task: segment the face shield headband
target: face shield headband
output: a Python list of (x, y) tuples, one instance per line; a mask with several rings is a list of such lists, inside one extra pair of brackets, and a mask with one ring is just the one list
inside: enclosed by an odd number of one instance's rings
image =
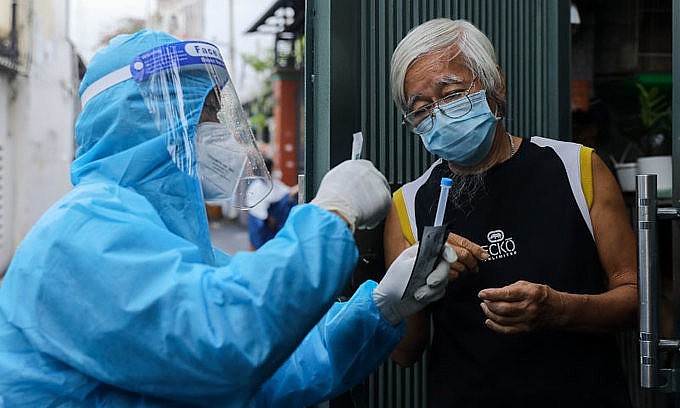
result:
[[(136, 57), (129, 65), (107, 75), (90, 85), (82, 94), (81, 101), (83, 108), (90, 99), (109, 87), (128, 79), (134, 79), (158, 130), (165, 137), (168, 151), (173, 161), (180, 170), (200, 180), (205, 201), (212, 202), (229, 201), (232, 206), (239, 208), (249, 208), (261, 201), (272, 189), (272, 182), (269, 174), (218, 48), (210, 43), (199, 41), (189, 41), (166, 44), (149, 50)], [(264, 184), (264, 188), (249, 188), (254, 183)]]

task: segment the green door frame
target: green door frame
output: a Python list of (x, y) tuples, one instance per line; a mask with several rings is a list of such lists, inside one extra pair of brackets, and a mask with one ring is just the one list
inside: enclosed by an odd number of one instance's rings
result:
[(360, 47), (353, 41), (355, 34), (359, 29), (358, 13), (360, 4), (355, 1), (308, 1), (306, 10), (305, 63), (305, 197), (312, 198), (317, 189), (324, 174), (333, 166), (351, 157), (352, 134), (361, 130), (360, 117), (360, 100), (358, 71), (359, 51)]

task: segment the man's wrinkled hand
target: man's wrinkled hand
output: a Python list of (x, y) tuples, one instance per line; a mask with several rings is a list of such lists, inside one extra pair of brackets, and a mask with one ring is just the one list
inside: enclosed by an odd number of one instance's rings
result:
[(557, 325), (564, 311), (564, 303), (563, 294), (558, 292), (546, 285), (532, 283), (525, 281), (519, 281), (501, 288), (490, 288), (480, 291), (478, 296), (482, 300), (481, 307), (487, 318), (485, 322), (486, 326), (499, 333), (510, 334), (533, 331), (537, 329)]
[(488, 253), (479, 245), (457, 234), (449, 233), (447, 240), (447, 244), (453, 248), (457, 256), (457, 260), (450, 265), (449, 278), (452, 281), (471, 273), (477, 273), (479, 269), (478, 261), (484, 261), (489, 258)]

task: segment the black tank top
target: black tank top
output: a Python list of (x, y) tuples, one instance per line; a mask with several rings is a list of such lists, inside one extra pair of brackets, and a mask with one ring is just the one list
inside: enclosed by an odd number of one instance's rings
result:
[[(434, 330), (428, 373), (428, 400), (431, 407), (630, 407), (629, 400), (619, 361), (615, 336), (546, 330), (516, 335), (499, 334), (486, 327), (477, 292), (485, 288), (501, 287), (521, 280), (546, 284), (558, 291), (583, 294), (596, 294), (606, 291), (606, 277), (598, 258), (581, 183), (580, 160), (584, 150), (578, 145), (538, 138), (523, 142), (513, 158), (492, 168), (485, 177), (485, 188), (473, 202), (472, 207), (462, 210), (448, 204), (444, 220), (449, 230), (486, 247), (491, 257), (480, 265), (479, 273), (467, 276), (449, 285), (445, 298), (431, 306)], [(445, 162), (435, 163), (415, 185), (404, 188), (405, 201), (413, 203), (410, 212), (414, 236), (433, 222), (442, 177), (452, 177)]]

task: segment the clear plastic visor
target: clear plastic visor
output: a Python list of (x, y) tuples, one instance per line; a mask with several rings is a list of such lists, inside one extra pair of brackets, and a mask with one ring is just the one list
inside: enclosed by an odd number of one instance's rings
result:
[(232, 82), (217, 47), (209, 43), (196, 41), (169, 44), (152, 49), (138, 56), (130, 65), (132, 75), (139, 87), (147, 107), (153, 116), (156, 127), (166, 138), (168, 151), (178, 168), (200, 180), (205, 202), (226, 202), (237, 208), (249, 208), (260, 202), (272, 189), (272, 181)]

